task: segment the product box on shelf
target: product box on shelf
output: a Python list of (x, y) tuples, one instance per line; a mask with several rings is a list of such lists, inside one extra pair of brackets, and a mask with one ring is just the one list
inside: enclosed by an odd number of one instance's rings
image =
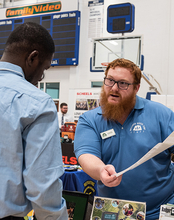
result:
[(76, 123), (74, 122), (65, 122), (65, 131), (68, 132), (75, 132), (76, 127)]

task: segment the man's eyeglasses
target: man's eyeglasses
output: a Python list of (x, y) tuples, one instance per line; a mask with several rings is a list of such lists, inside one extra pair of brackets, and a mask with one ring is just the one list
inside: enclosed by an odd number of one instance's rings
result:
[(106, 78), (105, 76), (104, 80), (104, 84), (107, 86), (112, 87), (116, 84), (114, 83), (117, 83), (118, 88), (122, 90), (127, 90), (129, 86), (129, 85), (133, 85), (137, 83), (129, 83), (122, 81), (115, 81), (115, 80), (111, 78)]

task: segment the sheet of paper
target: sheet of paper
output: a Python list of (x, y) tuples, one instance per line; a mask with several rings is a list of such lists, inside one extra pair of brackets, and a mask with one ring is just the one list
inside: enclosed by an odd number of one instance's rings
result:
[(161, 143), (159, 143), (156, 145), (147, 153), (139, 160), (131, 166), (128, 168), (114, 175), (118, 176), (117, 177), (121, 175), (130, 170), (131, 170), (145, 162), (158, 154), (167, 149), (173, 145), (174, 145), (174, 132), (173, 132)]
[(92, 38), (91, 39), (95, 38), (102, 37), (103, 31), (103, 22), (104, 10), (104, 6), (102, 5), (97, 6), (89, 7), (89, 14), (88, 18), (89, 16), (88, 27), (88, 38)]

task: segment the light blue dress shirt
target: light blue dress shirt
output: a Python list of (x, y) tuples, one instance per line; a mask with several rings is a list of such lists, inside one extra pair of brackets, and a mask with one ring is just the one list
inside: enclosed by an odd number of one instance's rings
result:
[(14, 216), (25, 216), (33, 208), (38, 220), (64, 220), (68, 219), (65, 200), (62, 197), (62, 183), (59, 178), (64, 172), (63, 166), (57, 115), (56, 108), (54, 103), (50, 96), (43, 92), (33, 85), (25, 80), (24, 73), (20, 67), (7, 62), (0, 62), (0, 137), (0, 218), (11, 215)]

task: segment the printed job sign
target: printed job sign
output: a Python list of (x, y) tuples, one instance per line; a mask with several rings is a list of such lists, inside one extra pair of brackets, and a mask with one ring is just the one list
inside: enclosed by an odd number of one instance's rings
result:
[(14, 17), (23, 16), (39, 14), (44, 13), (48, 13), (53, 12), (60, 11), (62, 6), (60, 1), (56, 2), (52, 2), (41, 4), (25, 6), (16, 8), (8, 8), (6, 11), (6, 17)]

